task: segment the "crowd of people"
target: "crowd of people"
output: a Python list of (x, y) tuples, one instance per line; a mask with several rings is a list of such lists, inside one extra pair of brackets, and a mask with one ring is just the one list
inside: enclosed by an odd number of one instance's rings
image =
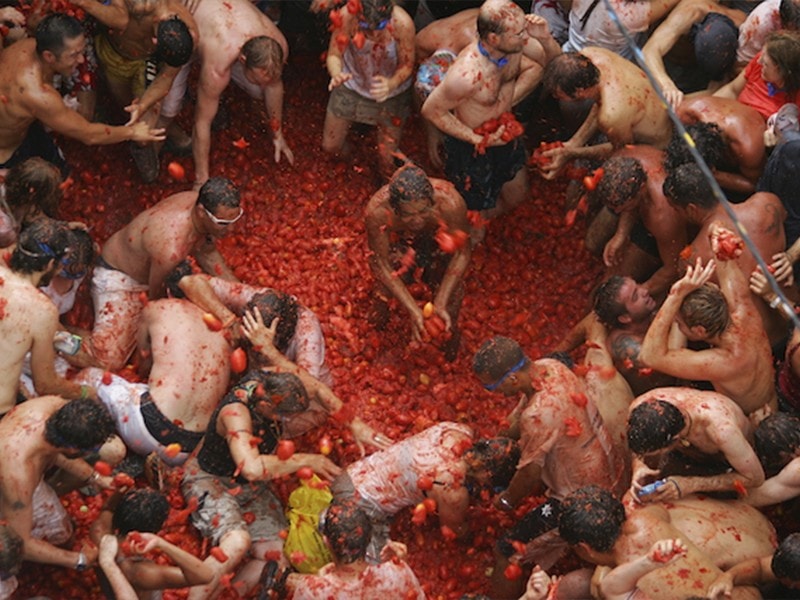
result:
[[(606, 266), (585, 316), (543, 357), (511, 338), (513, 331), (487, 338), (471, 357), (474, 383), (511, 401), (505, 427), (484, 438), (468, 419), (430, 423), (396, 440), (336, 393), (319, 316), (292, 294), (238, 278), (217, 245), (246, 212), (237, 182), (215, 172), (210, 149), (226, 115), (221, 100), (231, 79), (262, 106), (274, 163), (294, 163), (293, 140), (284, 132), (284, 71), (291, 47), (279, 26), (280, 3), (242, 0), (79, 0), (3, 5), (0, 58), (0, 167), (4, 177), (0, 223), (0, 532), (0, 598), (13, 598), (23, 561), (98, 573), (104, 593), (117, 598), (156, 598), (162, 589), (188, 588), (189, 599), (214, 598), (232, 585), (242, 597), (347, 598), (424, 598), (426, 593), (390, 529), (398, 513), (412, 509), (414, 523), (435, 515), (442, 538), (468, 548), (475, 530), (468, 511), (481, 504), (508, 515), (512, 526), (498, 533), (484, 596), (492, 599), (789, 597), (800, 584), (800, 531), (781, 538), (761, 509), (800, 496), (800, 334), (794, 328), (795, 275), (799, 260), (796, 150), (800, 134), (800, 1), (740, 2), (685, 0), (575, 2), (490, 0), (472, 3), (377, 0), (314, 0), (306, 5), (327, 32), (328, 101), (319, 147), (337, 163), (350, 161), (352, 126), (375, 127), (374, 188), (362, 211), (371, 289), (363, 317), (379, 335), (399, 313), (413, 342), (433, 345), (449, 365), (465, 353), (460, 316), (474, 251), (492, 240), (491, 220), (510, 217), (531, 199), (531, 177), (567, 179), (567, 203), (587, 218), (585, 246)], [(192, 188), (169, 196), (135, 216), (99, 245), (89, 223), (58, 220), (71, 166), (57, 140), (66, 137), (91, 146), (126, 142), (143, 184), (157, 180), (162, 155), (192, 155)], [(288, 551), (287, 531), (296, 502), (282, 497), (274, 483), (294, 474), (299, 492), (322, 494), (323, 510), (308, 514), (305, 552)], [(167, 493), (180, 493), (193, 526), (211, 552), (200, 557), (159, 536), (169, 511)], [(323, 445), (308, 452), (301, 437), (330, 421), (348, 429), (363, 458), (337, 465)], [(60, 497), (73, 492), (103, 495), (104, 508), (79, 546)], [(402, 133), (414, 113), (424, 129), (431, 175), (405, 153)], [(83, 280), (90, 286), (94, 317), (90, 330), (66, 324)], [(548, 109), (554, 135), (537, 140), (524, 134)], [(193, 101), (192, 133), (182, 131), (177, 118), (187, 98)], [(582, 560), (582, 569), (563, 569), (568, 551)], [(431, 301), (419, 302), (418, 286), (429, 288)], [(620, 27), (643, 47), (634, 53)]]

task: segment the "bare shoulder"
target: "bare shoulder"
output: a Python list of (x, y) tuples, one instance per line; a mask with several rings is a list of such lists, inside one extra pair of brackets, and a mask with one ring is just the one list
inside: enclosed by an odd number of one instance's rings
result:
[(368, 222), (376, 222), (383, 223), (388, 221), (388, 216), (391, 211), (389, 203), (389, 184), (385, 184), (374, 193), (369, 199), (365, 208), (365, 217)]

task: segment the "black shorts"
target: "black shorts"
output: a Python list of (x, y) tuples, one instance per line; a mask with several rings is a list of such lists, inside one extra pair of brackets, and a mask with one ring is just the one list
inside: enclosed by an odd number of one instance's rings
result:
[(43, 125), (38, 121), (34, 121), (29, 127), (26, 136), (8, 160), (4, 163), (0, 164), (0, 168), (8, 169), (19, 164), (32, 157), (39, 157), (56, 166), (65, 179), (68, 175), (70, 170), (62, 152), (53, 139), (44, 129)]
[(486, 210), (495, 207), (500, 192), (504, 184), (513, 179), (526, 162), (526, 156), (522, 138), (517, 138), (506, 145), (486, 148), (485, 154), (479, 154), (473, 144), (445, 135), (444, 139), (445, 161), (445, 174), (463, 197), (469, 210)]
[(548, 532), (557, 528), (560, 514), (560, 501), (551, 498), (528, 513), (497, 542), (497, 551), (507, 558), (511, 557), (516, 551), (512, 545), (512, 541), (527, 543)]

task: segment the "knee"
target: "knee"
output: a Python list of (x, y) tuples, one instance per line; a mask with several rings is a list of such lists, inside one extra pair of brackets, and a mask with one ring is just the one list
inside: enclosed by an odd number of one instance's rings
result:
[(249, 532), (243, 529), (235, 529), (224, 534), (219, 541), (219, 545), (230, 557), (239, 557), (239, 559), (245, 555), (250, 548), (252, 542)]

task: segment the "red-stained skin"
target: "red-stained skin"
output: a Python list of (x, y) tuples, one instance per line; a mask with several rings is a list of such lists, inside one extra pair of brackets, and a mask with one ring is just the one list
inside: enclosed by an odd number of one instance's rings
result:
[[(485, 392), (471, 375), (471, 357), (485, 339), (495, 334), (510, 335), (519, 341), (533, 359), (547, 353), (586, 310), (586, 299), (603, 268), (582, 248), (582, 220), (568, 233), (563, 230), (564, 182), (544, 183), (532, 177), (531, 199), (512, 214), (488, 225), (487, 241), (474, 251), (459, 322), (462, 333), (461, 350), (455, 363), (448, 363), (434, 344), (411, 343), (406, 321), (395, 309), (384, 333), (372, 330), (364, 317), (372, 284), (363, 221), (363, 206), (376, 189), (377, 164), (374, 137), (353, 138), (354, 156), (349, 163), (329, 161), (319, 151), (327, 95), (312, 96), (308, 90), (324, 89), (328, 79), (316, 56), (295, 55), (285, 70), (284, 132), (297, 157), (294, 167), (275, 166), (266, 133), (267, 119), (260, 123), (244, 93), (230, 88), (230, 127), (215, 134), (211, 155), (211, 175), (226, 175), (241, 187), (244, 216), (217, 245), (239, 278), (251, 284), (273, 287), (295, 295), (319, 316), (326, 336), (326, 359), (335, 379), (334, 391), (367, 422), (396, 440), (404, 438), (442, 420), (465, 421), (483, 438), (508, 425), (506, 418), (516, 400)], [(101, 243), (139, 212), (167, 196), (187, 188), (163, 170), (155, 186), (141, 186), (124, 146), (94, 149), (62, 141), (73, 170), (73, 184), (65, 190), (60, 217), (90, 223), (93, 236)], [(492, 548), (499, 535), (512, 524), (513, 518), (492, 508), (488, 498), (474, 504), (469, 517), (475, 535), (469, 545), (447, 540), (434, 513), (421, 526), (411, 525), (411, 509), (398, 514), (391, 537), (409, 545), (409, 562), (430, 598), (456, 599), (465, 593), (488, 592), (487, 568), (493, 564)], [(41, 596), (101, 599), (93, 574), (26, 564), (20, 577), (20, 597)], [(317, 452), (323, 434), (332, 440), (331, 460), (343, 466), (361, 457), (348, 427), (330, 418), (322, 427), (296, 440), (297, 452)], [(193, 531), (179, 490), (170, 488), (169, 500), (173, 510), (163, 533), (169, 540), (204, 558), (210, 549)], [(85, 498), (76, 493), (63, 498), (76, 522), (76, 543), (85, 538), (88, 525), (99, 511), (104, 495)], [(421, 120), (414, 116), (405, 127), (402, 150), (435, 177), (441, 175), (429, 167)], [(92, 306), (84, 283), (69, 321), (90, 327)], [(299, 483), (295, 476), (277, 482), (278, 495), (284, 499)], [(410, 287), (421, 306), (432, 296), (422, 284)], [(185, 129), (190, 129), (191, 109), (178, 118)], [(185, 161), (186, 181), (195, 178), (191, 161)], [(185, 593), (169, 591), (164, 599), (185, 598)], [(350, 327), (332, 326), (333, 315), (346, 322)], [(231, 147), (237, 139), (251, 142), (247, 148)], [(133, 369), (119, 373), (129, 379), (137, 379)], [(224, 590), (222, 599), (235, 598), (234, 590)], [(560, 570), (578, 565), (572, 557)], [(542, 500), (531, 499), (520, 512)]]

